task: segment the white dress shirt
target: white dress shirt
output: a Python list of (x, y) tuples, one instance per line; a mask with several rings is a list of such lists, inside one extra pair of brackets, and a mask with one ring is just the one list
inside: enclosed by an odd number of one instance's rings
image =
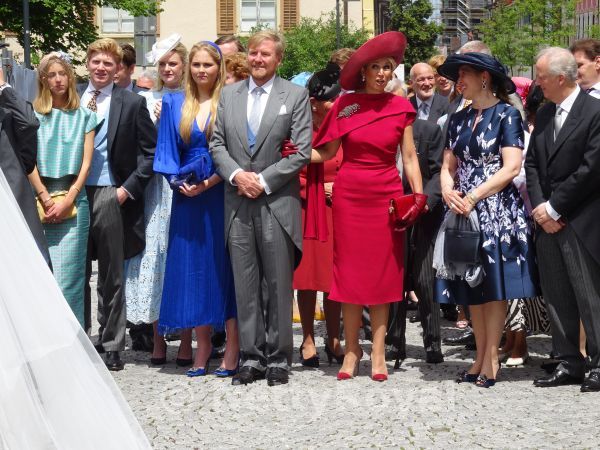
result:
[[(580, 86), (576, 86), (573, 92), (563, 100), (560, 104), (556, 105), (556, 106), (561, 108), (561, 123), (563, 127), (577, 97), (581, 91)], [(549, 201), (545, 202), (545, 208), (549, 216), (556, 221), (560, 219), (561, 215), (553, 208)]]
[(600, 82), (599, 82), (595, 84), (589, 89), (588, 89), (587, 93), (592, 96), (596, 98), (600, 99)]
[[(275, 74), (271, 79), (261, 86), (265, 92), (258, 98), (261, 103), (260, 108), (260, 114), (261, 122), (265, 111), (269, 96), (273, 87), (275, 76)], [(257, 86), (257, 85), (251, 76), (249, 80), (247, 106), (247, 121), (249, 122), (252, 109), (254, 105), (255, 98), (253, 91)], [(271, 195), (271, 191), (262, 174), (258, 174), (260, 184), (262, 185), (267, 195)], [(239, 169), (234, 170), (229, 179), (230, 183), (235, 186), (236, 185), (233, 180), (238, 173), (243, 171), (240, 167)]]

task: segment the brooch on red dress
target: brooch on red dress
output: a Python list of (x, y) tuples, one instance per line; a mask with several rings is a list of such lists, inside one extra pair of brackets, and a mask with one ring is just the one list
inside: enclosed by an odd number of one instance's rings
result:
[(360, 109), (360, 105), (358, 103), (354, 103), (354, 104), (349, 105), (342, 109), (339, 113), (337, 117), (338, 119), (341, 118), (347, 118), (354, 114)]

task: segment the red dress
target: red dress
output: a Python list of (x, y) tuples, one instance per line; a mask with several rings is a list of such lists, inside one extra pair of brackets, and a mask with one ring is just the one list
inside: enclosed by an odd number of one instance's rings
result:
[[(303, 253), (301, 262), (294, 274), (293, 287), (298, 290), (310, 290), (328, 293), (331, 287), (333, 272), (333, 241), (331, 237), (332, 227), (332, 209), (328, 205), (326, 209), (327, 227), (330, 233), (330, 237), (325, 243), (315, 239), (303, 239)], [(341, 147), (334, 158), (324, 163), (324, 183), (334, 182), (341, 165), (343, 154)], [(306, 166), (300, 173), (301, 190), (300, 194), (302, 201), (302, 226), (304, 230), (306, 208)]]
[(333, 203), (333, 280), (329, 298), (339, 302), (370, 305), (399, 301), (403, 300), (404, 256), (404, 233), (394, 231), (388, 212), (390, 199), (403, 193), (402, 183), (396, 165), (396, 155), (405, 127), (411, 125), (415, 117), (415, 110), (406, 99), (390, 94), (352, 94), (343, 95), (332, 107), (313, 142), (313, 147), (317, 148), (332, 140), (340, 138), (344, 152), (344, 158), (335, 183), (335, 199)]

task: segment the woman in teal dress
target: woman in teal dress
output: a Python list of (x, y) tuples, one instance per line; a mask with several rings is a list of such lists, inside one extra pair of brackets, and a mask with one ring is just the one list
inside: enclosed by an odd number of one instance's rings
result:
[[(39, 123), (37, 168), (28, 176), (44, 212), (42, 220), (49, 247), (54, 274), (65, 298), (82, 326), (84, 322), (84, 286), (89, 224), (89, 208), (84, 186), (88, 175), (92, 157), (95, 129), (97, 122), (95, 113), (81, 106), (76, 92), (74, 72), (65, 54), (53, 52), (43, 58), (38, 68), (38, 94), (33, 104)], [(59, 200), (54, 194), (61, 191), (67, 192), (63, 200)], [(77, 209), (75, 216), (71, 218), (73, 206)]]

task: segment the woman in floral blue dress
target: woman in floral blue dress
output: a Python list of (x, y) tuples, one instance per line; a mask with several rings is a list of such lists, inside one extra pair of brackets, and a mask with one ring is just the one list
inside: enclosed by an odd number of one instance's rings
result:
[(438, 302), (469, 305), (477, 348), (476, 360), (470, 369), (462, 373), (458, 381), (474, 382), (481, 387), (489, 387), (494, 384), (499, 367), (498, 350), (507, 310), (507, 300), (534, 297), (537, 293), (535, 257), (533, 248), (531, 223), (526, 212), (523, 200), (511, 180), (519, 174), (522, 159), (523, 139), (523, 126), (519, 112), (508, 102), (508, 95), (516, 89), (501, 63), (489, 55), (477, 53), (450, 56), (438, 70), (440, 74), (462, 85), (464, 98), (472, 101), (471, 106), (454, 114), (450, 119), (443, 165), (440, 176), (443, 197), (449, 212), (468, 216), (474, 210), (478, 218), (481, 234), (481, 264), (484, 274), (482, 282), (472, 288), (465, 280), (458, 277), (451, 279), (436, 279), (435, 294)]

